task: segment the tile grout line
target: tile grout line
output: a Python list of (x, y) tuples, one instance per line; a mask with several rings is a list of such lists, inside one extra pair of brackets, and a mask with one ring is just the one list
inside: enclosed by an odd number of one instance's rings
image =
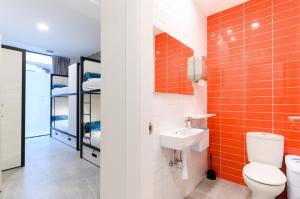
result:
[[(220, 12), (219, 17), (219, 36), (221, 40), (219, 43), (219, 47), (220, 51), (219, 54), (219, 58), (220, 76), (220, 99), (219, 97), (220, 103), (220, 116), (222, 113), (222, 108), (221, 110), (222, 104), (222, 86), (222, 63), (221, 59), (222, 55), (222, 39), (223, 41), (221, 28), (222, 26), (222, 12)], [(222, 117), (220, 117), (220, 133), (219, 131), (220, 137), (220, 142), (219, 140), (220, 148), (219, 162), (220, 168), (220, 179), (221, 177), (222, 171), (221, 173), (222, 167), (221, 163), (222, 149), (222, 131)]]
[(168, 55), (169, 51), (169, 47), (168, 45), (169, 41), (168, 43), (169, 39), (169, 35), (167, 35), (166, 42), (166, 50), (167, 48), (166, 55), (167, 59), (166, 60), (166, 72), (167, 70), (166, 77), (166, 85), (167, 83), (166, 88), (166, 93), (170, 92), (169, 91), (169, 57)]
[(272, 133), (274, 133), (274, 0), (272, 0), (271, 5), (272, 8), (271, 13), (272, 16), (271, 27), (272, 25), (271, 29), (272, 39), (271, 43), (272, 42), (271, 46), (272, 52), (271, 51), (272, 58), (271, 62), (272, 78)]
[[(244, 94), (244, 123), (243, 127), (244, 133), (244, 145), (246, 146), (246, 116), (246, 82), (245, 80), (246, 76), (246, 72), (245, 55), (245, 35), (246, 37), (245, 30), (245, 2), (244, 0), (243, 7), (243, 57), (242, 55), (243, 59), (244, 76)], [(244, 159), (243, 163), (245, 166), (246, 160), (246, 147), (245, 147), (243, 151)]]

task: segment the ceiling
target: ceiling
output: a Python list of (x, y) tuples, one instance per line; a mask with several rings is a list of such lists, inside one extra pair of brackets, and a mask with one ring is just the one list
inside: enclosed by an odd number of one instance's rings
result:
[[(14, 46), (41, 53), (48, 54), (46, 50), (54, 51), (53, 55), (58, 55), (78, 59), (82, 56), (87, 56), (100, 51), (100, 0), (0, 0), (0, 32), (2, 35), (2, 44)], [(46, 23), (49, 27), (49, 31), (44, 32), (37, 29), (36, 27), (38, 23)]]
[(245, 2), (249, 0), (195, 0), (199, 6), (199, 8), (201, 11), (205, 16), (209, 16), (216, 13), (227, 9), (235, 6)]
[[(64, 56), (77, 59), (81, 56), (87, 56), (100, 51), (100, 0), (0, 0), (0, 32), (2, 35), (3, 44), (24, 48), (28, 50), (45, 54)], [(195, 0), (197, 3), (201, 12), (207, 16), (242, 3), (247, 0)], [(43, 32), (36, 28), (37, 23), (46, 23), (49, 27), (49, 31)], [(47, 50), (54, 51), (54, 53), (47, 52)]]

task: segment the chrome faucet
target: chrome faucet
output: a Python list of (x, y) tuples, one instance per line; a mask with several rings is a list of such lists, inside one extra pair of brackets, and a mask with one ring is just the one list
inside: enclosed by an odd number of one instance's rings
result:
[(191, 128), (192, 124), (191, 126), (192, 119), (193, 118), (189, 116), (187, 117), (186, 117), (184, 121), (185, 121), (186, 127), (187, 128)]

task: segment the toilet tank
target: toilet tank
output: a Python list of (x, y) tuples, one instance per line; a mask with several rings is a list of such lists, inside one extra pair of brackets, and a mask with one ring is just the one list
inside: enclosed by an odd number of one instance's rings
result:
[(284, 136), (269, 133), (259, 132), (248, 132), (246, 137), (248, 158), (249, 162), (255, 162), (262, 163), (275, 166), (275, 167), (279, 168), (283, 167), (282, 166), (284, 151)]

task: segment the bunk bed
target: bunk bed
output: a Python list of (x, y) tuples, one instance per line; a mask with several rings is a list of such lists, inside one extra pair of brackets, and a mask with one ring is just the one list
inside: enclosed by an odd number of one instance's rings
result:
[(100, 167), (100, 144), (101, 132), (100, 109), (101, 83), (100, 61), (84, 57), (81, 57), (80, 86), (80, 111), (81, 133), (81, 138), (80, 157)]
[(51, 101), (50, 99), (51, 107), (50, 136), (55, 139), (68, 145), (78, 150), (80, 149), (79, 128), (79, 113), (78, 108), (79, 94), (78, 82), (79, 68), (79, 64), (74, 64), (69, 67), (69, 76), (59, 75), (51, 75)]
[(68, 132), (68, 115), (53, 115), (52, 118), (52, 128), (58, 131)]
[(83, 76), (82, 90), (86, 92), (98, 90), (96, 91), (99, 91), (101, 90), (101, 75), (100, 73), (90, 72), (85, 72)]
[(52, 90), (51, 92), (53, 96), (60, 95), (68, 94), (68, 86), (64, 84), (53, 84), (52, 86)]

